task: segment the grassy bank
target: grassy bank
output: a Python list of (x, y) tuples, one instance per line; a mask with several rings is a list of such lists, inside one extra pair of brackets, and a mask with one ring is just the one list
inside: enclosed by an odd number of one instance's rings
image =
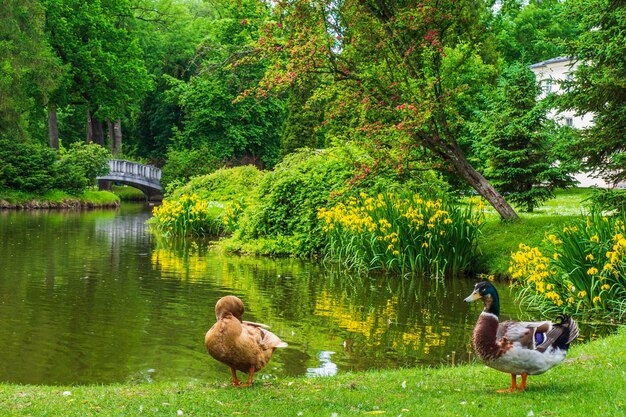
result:
[(511, 253), (517, 250), (520, 243), (524, 243), (530, 246), (539, 246), (544, 238), (546, 232), (562, 229), (566, 225), (574, 219), (579, 217), (587, 203), (583, 201), (590, 197), (592, 193), (592, 189), (574, 188), (575, 189), (561, 190), (557, 191), (556, 198), (548, 201), (532, 213), (519, 213), (520, 219), (515, 222), (502, 222), (496, 213), (489, 211), (479, 241), (478, 246), (481, 256), (481, 269), (490, 274), (501, 276), (508, 276), (508, 265)]
[(49, 387), (43, 386), (0, 385), (0, 415), (65, 416), (90, 416), (95, 415), (118, 416), (237, 416), (341, 416), (382, 414), (392, 416), (521, 416), (626, 416), (626, 329), (622, 328), (618, 334), (586, 344), (578, 344), (572, 348), (565, 363), (543, 375), (529, 377), (527, 392), (499, 395), (495, 390), (509, 387), (510, 379), (508, 375), (477, 364), (458, 367), (422, 368), (342, 374), (336, 377), (311, 379), (299, 378), (283, 378), (264, 380), (258, 375), (254, 386), (245, 390), (227, 386), (230, 376), (226, 367), (221, 380), (123, 385)]
[(43, 194), (34, 194), (21, 191), (8, 190), (0, 191), (0, 208), (11, 209), (9, 208), (29, 209), (69, 208), (114, 207), (119, 206), (120, 199), (116, 194), (106, 191), (88, 190), (77, 196), (74, 196), (59, 190), (51, 190)]

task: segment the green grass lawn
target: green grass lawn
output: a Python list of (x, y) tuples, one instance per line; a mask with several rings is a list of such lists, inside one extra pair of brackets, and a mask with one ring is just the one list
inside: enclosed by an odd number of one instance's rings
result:
[(584, 213), (587, 207), (585, 200), (591, 196), (593, 190), (577, 188), (557, 191), (556, 198), (548, 201), (532, 213), (518, 212), (520, 219), (514, 222), (502, 222), (493, 209), (486, 212), (486, 220), (478, 245), (481, 261), (481, 269), (488, 273), (502, 276), (508, 274), (508, 263), (511, 253), (517, 250), (520, 243), (524, 243), (530, 246), (540, 246), (546, 232), (561, 229), (567, 224)]
[(235, 388), (228, 385), (231, 375), (225, 366), (222, 380), (144, 383), (136, 385), (44, 386), (0, 385), (0, 415), (63, 416), (287, 416), (350, 416), (354, 415), (429, 416), (625, 416), (626, 410), (626, 327), (616, 334), (587, 344), (578, 344), (571, 349), (565, 362), (543, 375), (528, 377), (528, 391), (502, 395), (494, 391), (509, 387), (510, 376), (478, 364), (456, 367), (422, 368), (342, 374), (336, 377), (310, 379), (305, 378), (263, 379), (259, 373), (252, 388)]

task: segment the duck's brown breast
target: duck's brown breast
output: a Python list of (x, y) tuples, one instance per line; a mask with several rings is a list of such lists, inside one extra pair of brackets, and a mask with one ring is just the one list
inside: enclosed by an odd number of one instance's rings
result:
[(496, 316), (490, 314), (482, 313), (479, 318), (472, 334), (472, 346), (478, 357), (485, 361), (492, 361), (500, 357), (512, 347), (512, 343), (505, 338), (501, 339), (500, 341), (496, 341), (496, 337), (498, 330), (499, 322)]

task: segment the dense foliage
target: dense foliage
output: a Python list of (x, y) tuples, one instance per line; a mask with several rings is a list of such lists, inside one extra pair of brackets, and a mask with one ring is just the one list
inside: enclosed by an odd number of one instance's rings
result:
[(626, 213), (626, 190), (620, 189), (594, 189), (592, 194), (588, 199), (592, 206), (602, 212), (607, 212)]
[(310, 256), (320, 251), (326, 243), (326, 237), (321, 228), (317, 210), (335, 202), (345, 200), (366, 190), (382, 192), (394, 189), (431, 194), (441, 194), (447, 186), (431, 171), (412, 173), (410, 180), (404, 179), (393, 170), (380, 169), (363, 176), (358, 168), (362, 164), (371, 164), (373, 158), (361, 149), (353, 147), (337, 147), (321, 150), (301, 149), (290, 154), (270, 172), (263, 173), (252, 166), (221, 169), (211, 174), (194, 177), (185, 185), (172, 190), (168, 197), (169, 202), (187, 196), (194, 195), (201, 200), (220, 203), (215, 205), (223, 208), (222, 213), (214, 212), (222, 219), (223, 227), (217, 231), (234, 234), (226, 244), (231, 250), (270, 254), (292, 254), (300, 256)]
[(167, 159), (166, 163), (162, 168), (162, 174), (161, 181), (163, 186), (167, 189), (185, 182), (196, 176), (206, 175), (211, 173), (219, 166), (219, 162), (210, 156), (209, 152), (205, 149), (169, 149), (166, 155)]
[(566, 51), (565, 42), (577, 38), (580, 30), (577, 26), (577, 19), (573, 19), (569, 13), (571, 2), (558, 0), (506, 0), (499, 2), (500, 7), (494, 15), (491, 24), (493, 28), (494, 41), (500, 56), (507, 66), (519, 62), (534, 63), (565, 55)]
[(55, 164), (57, 157), (56, 153), (52, 149), (33, 143), (22, 143), (0, 137), (0, 188), (16, 189), (33, 192), (44, 192), (53, 187), (55, 183)]
[(47, 35), (44, 29), (45, 23), (45, 13), (41, 2), (34, 0), (11, 0), (3, 2), (0, 11), (0, 78), (0, 133), (6, 133), (23, 139), (31, 135), (38, 138), (44, 138), (45, 134), (41, 128), (44, 119), (42, 109), (57, 85), (60, 70), (58, 58), (53, 53), (47, 40)]
[(226, 202), (234, 201), (242, 198), (251, 200), (255, 198), (255, 190), (266, 174), (255, 167), (251, 165), (232, 168), (225, 168), (219, 169), (210, 174), (206, 175), (197, 176), (191, 179), (184, 185), (172, 191), (168, 198), (177, 198), (185, 194), (196, 194), (204, 200)]
[(342, 193), (346, 191), (348, 182), (354, 175), (353, 164), (342, 149), (318, 150), (304, 149), (289, 155), (270, 172), (265, 175), (257, 191), (259, 199), (247, 216), (248, 218), (238, 236), (244, 242), (252, 239), (261, 240), (263, 246), (262, 251), (305, 256), (317, 252), (322, 246), (324, 242), (317, 217), (317, 209), (326, 205), (334, 193)]
[(107, 161), (110, 157), (110, 152), (96, 144), (87, 145), (81, 144), (76, 144), (71, 147), (60, 156), (53, 150), (48, 147), (34, 143), (22, 143), (0, 137), (0, 189), (6, 189), (19, 190), (36, 193), (44, 193), (51, 189), (57, 189), (69, 192), (71, 194), (78, 194), (84, 191), (89, 185), (94, 185), (96, 176), (106, 173), (108, 169)]
[(70, 104), (83, 106), (85, 110), (96, 114), (100, 120), (113, 120), (125, 115), (129, 111), (135, 110), (151, 83), (136, 36), (127, 23), (126, 18), (132, 16), (132, 3), (127, 0), (98, 0), (87, 2), (72, 0), (41, 0), (46, 12), (46, 28), (52, 49), (61, 60), (64, 68), (59, 87), (52, 95), (51, 104), (59, 107)]
[(324, 121), (324, 110), (322, 104), (310, 99), (316, 90), (312, 83), (306, 83), (301, 87), (292, 88), (287, 104), (287, 116), (284, 123), (281, 139), (281, 157), (301, 148), (313, 148), (311, 149), (323, 148), (325, 144), (324, 134), (319, 132)]
[[(216, 15), (201, 20), (204, 37), (197, 39), (191, 38), (195, 52), (188, 56), (190, 66), (187, 71), (180, 72), (177, 68), (159, 68), (163, 74), (157, 90), (153, 95), (151, 103), (145, 104), (154, 110), (154, 117), (143, 122), (152, 124), (148, 127), (151, 131), (160, 126), (170, 134), (166, 142), (160, 138), (158, 145), (162, 153), (158, 157), (163, 159), (163, 148), (167, 149), (165, 168), (165, 182), (177, 180), (183, 181), (195, 175), (208, 173), (223, 165), (254, 164), (260, 167), (272, 167), (278, 160), (285, 105), (283, 99), (268, 99), (261, 102), (252, 97), (235, 100), (245, 89), (258, 81), (264, 72), (264, 65), (248, 66), (232, 65), (232, 57), (248, 53), (248, 44), (258, 36), (258, 26), (267, 12), (255, 6), (255, 2), (247, 1), (236, 5), (226, 2), (214, 4), (210, 11)], [(162, 136), (162, 132), (154, 131), (157, 135)], [(247, 19), (252, 15), (259, 15), (252, 19)], [(179, 28), (187, 36), (185, 29)]]
[(96, 177), (107, 174), (109, 169), (107, 160), (111, 159), (111, 153), (103, 147), (96, 144), (85, 144), (80, 142), (71, 144), (69, 148), (61, 150), (60, 159), (60, 164), (71, 166), (73, 171), (77, 171), (87, 179), (90, 185), (95, 185), (96, 181)]
[[(322, 87), (330, 105), (329, 117), (340, 117), (349, 121), (344, 127), (351, 136), (370, 144), (372, 148), (391, 147), (399, 149), (400, 158), (421, 159), (433, 158), (447, 170), (454, 172), (489, 201), (503, 218), (511, 219), (518, 216), (497, 191), (469, 161), (459, 143), (459, 126), (463, 124), (465, 115), (458, 106), (470, 86), (461, 74), (465, 69), (463, 62), (470, 62), (480, 67), (489, 64), (484, 61), (489, 54), (483, 49), (487, 9), (482, 2), (464, 1), (426, 1), (417, 6), (410, 2), (375, 1), (313, 2), (301, 0), (292, 2), (279, 2), (273, 10), (273, 20), (266, 24), (255, 47), (261, 51), (258, 56), (271, 61), (263, 80), (253, 92), (262, 96), (293, 86), (299, 86), (315, 74), (328, 74)], [(449, 56), (460, 50), (464, 57), (456, 68), (446, 65)], [(488, 83), (490, 79), (478, 78), (475, 83)]]

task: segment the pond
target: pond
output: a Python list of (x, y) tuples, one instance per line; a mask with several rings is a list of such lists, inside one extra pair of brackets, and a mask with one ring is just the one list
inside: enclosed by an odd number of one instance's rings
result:
[[(196, 379), (229, 382), (229, 368), (208, 357), (203, 344), (204, 333), (215, 322), (214, 305), (219, 298), (230, 293), (241, 297), (246, 305), (245, 319), (265, 323), (290, 346), (278, 351), (258, 379), (286, 376), (330, 376), (344, 371), (467, 362), (470, 336), (481, 307), (477, 304), (469, 306), (462, 301), (473, 289), (475, 277), (445, 281), (358, 276), (313, 262), (225, 255), (193, 243), (170, 247), (157, 244), (145, 226), (151, 210), (141, 204), (123, 204), (119, 210), (67, 211), (0, 211), (0, 341), (0, 382), (42, 384), (74, 384)], [(507, 285), (499, 285), (504, 318), (516, 318), (518, 313)], [(589, 337), (595, 329), (586, 328), (582, 331)]]

